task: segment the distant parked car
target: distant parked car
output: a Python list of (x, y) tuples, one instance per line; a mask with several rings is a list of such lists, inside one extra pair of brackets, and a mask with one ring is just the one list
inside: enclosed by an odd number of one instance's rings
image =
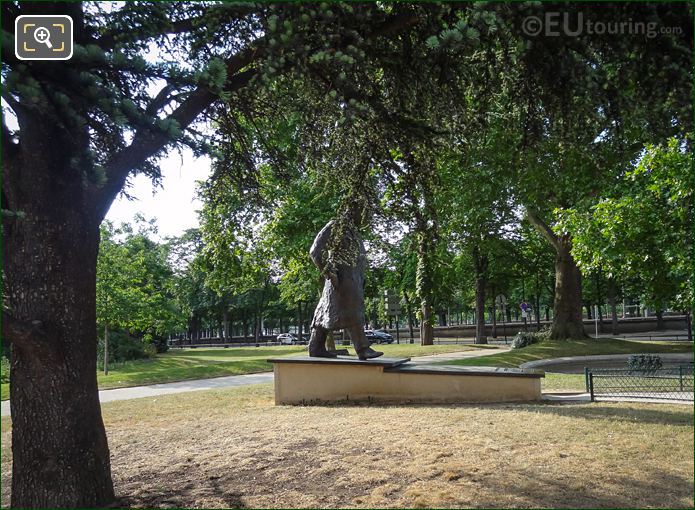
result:
[(365, 335), (370, 343), (392, 343), (393, 339), (392, 335), (380, 330), (365, 330)]
[(299, 342), (299, 341), (296, 335), (289, 333), (284, 333), (277, 336), (277, 341), (285, 345), (291, 345)]
[(392, 335), (382, 330), (376, 330), (373, 332), (377, 339), (378, 344), (379, 343), (389, 343), (387, 344), (393, 343), (394, 340)]

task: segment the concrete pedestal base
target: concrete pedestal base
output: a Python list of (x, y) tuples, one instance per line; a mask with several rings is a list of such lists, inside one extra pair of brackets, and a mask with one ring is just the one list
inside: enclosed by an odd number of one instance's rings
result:
[(343, 356), (333, 359), (298, 356), (293, 357), (269, 359), (274, 365), (276, 404), (296, 404), (326, 401), (364, 400), (390, 402), (445, 403), (472, 402), (500, 402), (541, 400), (540, 378), (544, 376), (544, 372), (539, 370), (435, 365), (428, 366), (408, 364), (409, 358), (381, 358), (365, 361)]

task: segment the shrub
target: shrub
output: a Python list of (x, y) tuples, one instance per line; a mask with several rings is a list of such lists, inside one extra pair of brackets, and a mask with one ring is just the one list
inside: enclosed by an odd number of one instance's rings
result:
[(628, 360), (628, 370), (654, 371), (660, 369), (663, 365), (660, 356), (648, 354), (639, 354), (635, 355), (631, 355)]
[[(123, 330), (114, 330), (109, 332), (109, 359), (110, 363), (120, 363), (125, 361), (149, 358), (155, 355), (156, 351), (155, 346), (139, 337), (130, 335), (129, 333)], [(103, 340), (103, 329), (99, 333), (97, 348), (97, 368), (102, 370), (103, 366), (104, 345)]]
[(167, 340), (167, 338), (161, 337), (156, 337), (152, 340), (152, 344), (156, 347), (156, 353), (163, 353), (167, 352), (169, 348)]
[(0, 357), (0, 383), (9, 383), (10, 371), (10, 363), (7, 357), (3, 356)]
[(143, 350), (145, 357), (150, 358), (154, 357), (156, 355), (157, 351), (156, 346), (152, 343), (144, 343)]
[(514, 337), (512, 341), (511, 348), (513, 349), (522, 348), (532, 344), (540, 342), (548, 339), (550, 334), (550, 329), (546, 327), (536, 332), (518, 332)]
[(537, 342), (541, 339), (539, 333), (527, 332), (518, 332), (514, 337), (511, 344), (511, 349), (517, 349), (522, 348)]

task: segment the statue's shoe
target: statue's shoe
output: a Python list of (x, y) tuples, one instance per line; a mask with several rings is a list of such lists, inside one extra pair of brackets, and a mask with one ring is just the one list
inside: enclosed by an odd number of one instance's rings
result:
[(367, 348), (357, 353), (360, 360), (364, 360), (376, 358), (381, 356), (385, 353), (377, 351), (376, 351), (371, 348), (372, 347), (367, 347)]
[(336, 358), (338, 355), (335, 353), (329, 351), (324, 348), (325, 349), (310, 349), (309, 352), (309, 356), (311, 357), (332, 358)]

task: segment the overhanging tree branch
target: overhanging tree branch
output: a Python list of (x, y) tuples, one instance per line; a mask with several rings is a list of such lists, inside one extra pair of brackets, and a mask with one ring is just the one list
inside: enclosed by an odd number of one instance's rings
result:
[(208, 22), (208, 18), (213, 19), (218, 16), (224, 15), (228, 17), (230, 21), (258, 11), (258, 7), (254, 4), (223, 4), (210, 6), (203, 15), (171, 22), (167, 28), (163, 30), (157, 27), (149, 32), (146, 27), (132, 27), (127, 34), (120, 28), (106, 30), (97, 38), (93, 42), (105, 50), (113, 49), (120, 41), (131, 43), (135, 41), (142, 41), (160, 36), (181, 34), (199, 30)]
[(526, 217), (530, 222), (550, 243), (554, 249), (559, 250), (560, 246), (559, 240), (557, 236), (547, 224), (540, 217), (537, 211), (536, 211), (531, 207), (525, 205)]
[[(121, 190), (130, 171), (140, 166), (173, 141), (166, 133), (145, 128), (138, 131), (130, 145), (117, 153), (112, 158), (105, 166), (107, 182), (94, 197), (99, 219), (104, 217), (112, 201)], [(219, 97), (208, 88), (201, 85), (188, 96), (165, 120), (175, 122), (180, 130), (184, 130), (207, 108)], [(246, 85), (254, 74), (256, 70), (250, 69), (239, 72), (265, 53), (258, 48), (259, 39), (253, 45), (229, 58), (226, 62), (226, 67), (228, 79), (224, 91), (235, 91)], [(163, 90), (153, 100), (151, 104), (155, 109), (158, 105), (152, 103), (165, 104), (168, 93)]]
[[(138, 130), (131, 144), (113, 156), (105, 166), (107, 182), (93, 197), (98, 220), (103, 219), (110, 205), (124, 185), (128, 175), (133, 169), (141, 166), (150, 158), (174, 141), (165, 133), (146, 128)], [(246, 48), (226, 60), (227, 81), (223, 88), (225, 92), (233, 92), (245, 86), (256, 73), (255, 69), (247, 68), (266, 54), (264, 43), (266, 39), (264, 35), (252, 43)], [(201, 85), (190, 94), (165, 120), (175, 122), (181, 131), (186, 128), (219, 97), (206, 86)], [(417, 13), (397, 14), (365, 37), (372, 39), (404, 30), (418, 22)], [(166, 100), (166, 94), (161, 98), (152, 100), (159, 102)]]

